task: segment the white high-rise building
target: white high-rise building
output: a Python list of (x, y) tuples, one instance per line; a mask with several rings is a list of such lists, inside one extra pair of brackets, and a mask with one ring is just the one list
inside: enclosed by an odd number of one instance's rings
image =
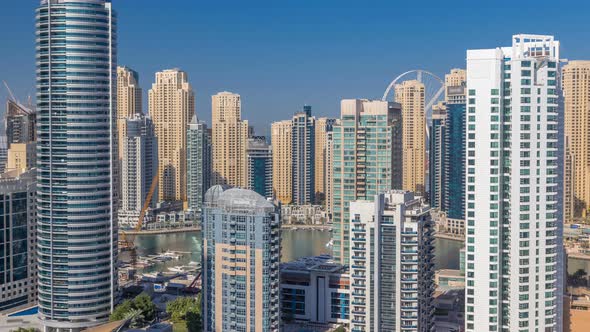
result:
[[(155, 135), (155, 130), (153, 122), (149, 116), (141, 115), (136, 115), (132, 118), (126, 119), (124, 127), (126, 131), (120, 143), (122, 145), (121, 202), (119, 212), (119, 226), (125, 228), (133, 228), (136, 226), (158, 168), (158, 141)], [(157, 202), (157, 195), (153, 194), (149, 207), (154, 208)]]
[(467, 51), (467, 129), (466, 216), (467, 220), (466, 253), (466, 331), (561, 331), (563, 276), (561, 185), (563, 181), (562, 140), (560, 136), (559, 61), (559, 42), (552, 36), (530, 35), (514, 35), (511, 47)]
[(375, 196), (375, 201), (359, 200), (350, 203), (350, 273), (351, 277), (350, 290), (350, 332), (409, 331), (433, 331), (433, 309), (432, 305), (434, 265), (433, 246), (433, 228), (430, 215), (430, 208), (411, 192), (398, 190), (391, 190)]

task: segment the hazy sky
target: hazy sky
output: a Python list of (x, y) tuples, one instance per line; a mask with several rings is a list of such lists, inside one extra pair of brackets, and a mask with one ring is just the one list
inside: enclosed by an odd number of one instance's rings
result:
[[(145, 96), (158, 70), (177, 67), (187, 71), (196, 93), (196, 113), (201, 118), (210, 122), (211, 95), (225, 89), (242, 95), (243, 116), (255, 126), (259, 134), (267, 134), (270, 122), (288, 118), (304, 104), (311, 104), (315, 115), (338, 116), (341, 98), (380, 98), (389, 82), (400, 73), (415, 68), (429, 70), (442, 77), (450, 68), (465, 66), (465, 51), (469, 48), (489, 48), (509, 45), (513, 33), (554, 34), (562, 43), (562, 57), (572, 59), (590, 59), (590, 5), (588, 1), (569, 1), (560, 8), (557, 1), (484, 1), (451, 1), (287, 0), (262, 1), (148, 0), (112, 0), (118, 15), (118, 62), (139, 72)], [(24, 101), (29, 93), (34, 95), (34, 12), (39, 0), (3, 0), (0, 15), (0, 80), (6, 80), (16, 95)], [(7, 94), (4, 87), (0, 87), (0, 100), (3, 104)]]

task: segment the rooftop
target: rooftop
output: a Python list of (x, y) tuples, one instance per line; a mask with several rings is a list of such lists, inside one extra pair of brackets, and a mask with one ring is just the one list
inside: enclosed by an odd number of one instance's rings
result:
[(219, 208), (224, 209), (227, 211), (239, 211), (249, 213), (269, 212), (275, 210), (276, 206), (271, 202), (259, 194), (251, 190), (238, 188), (233, 188), (227, 189), (227, 187), (218, 185), (210, 188), (205, 195), (205, 202), (208, 208)]
[(304, 257), (294, 261), (281, 264), (281, 271), (312, 272), (310, 271), (329, 272), (331, 273), (343, 271), (346, 268), (342, 265), (335, 262), (331, 256), (327, 254), (322, 255), (309, 257)]

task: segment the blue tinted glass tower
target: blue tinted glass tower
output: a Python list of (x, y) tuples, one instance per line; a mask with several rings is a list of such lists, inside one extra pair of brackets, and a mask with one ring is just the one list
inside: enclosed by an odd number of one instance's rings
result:
[(108, 0), (42, 0), (36, 12), (36, 47), (38, 131), (37, 150), (38, 253), (39, 267), (39, 317), (46, 330), (62, 330), (77, 331), (106, 322), (113, 308), (117, 282), (116, 262), (117, 254), (116, 184), (117, 147), (116, 138), (116, 17)]

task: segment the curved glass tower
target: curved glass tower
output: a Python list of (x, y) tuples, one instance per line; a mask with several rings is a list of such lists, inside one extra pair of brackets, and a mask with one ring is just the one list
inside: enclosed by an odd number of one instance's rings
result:
[(48, 331), (64, 330), (75, 331), (106, 322), (113, 307), (113, 300), (117, 285), (115, 265), (117, 254), (115, 191), (116, 129), (116, 19), (109, 0), (42, 0), (36, 12), (36, 62), (38, 117), (37, 168), (39, 295), (39, 317)]

